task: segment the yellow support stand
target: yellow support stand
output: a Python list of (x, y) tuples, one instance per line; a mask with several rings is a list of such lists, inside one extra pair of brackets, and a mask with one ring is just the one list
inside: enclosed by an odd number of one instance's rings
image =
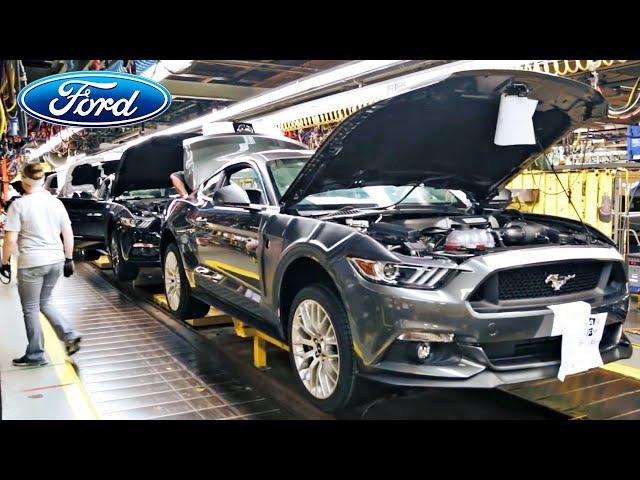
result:
[(105, 255), (103, 255), (98, 259), (96, 260), (91, 262), (93, 265), (100, 269), (108, 269), (112, 268), (112, 266), (109, 257)]
[(242, 338), (247, 338), (252, 337), (254, 333), (253, 329), (245, 327), (245, 325), (241, 321), (234, 318), (233, 321), (235, 331), (236, 335)]
[[(188, 319), (184, 321), (193, 327), (197, 327), (232, 324), (232, 317), (213, 307), (211, 307), (208, 313), (204, 317), (193, 319)], [(168, 311), (168, 304), (164, 294), (155, 294), (152, 301), (164, 309)]]
[(246, 327), (242, 321), (234, 318), (233, 322), (236, 335), (242, 338), (253, 338), (253, 360), (255, 368), (262, 368), (267, 366), (267, 342), (285, 351), (289, 351), (289, 346), (282, 342), (254, 328)]
[(257, 368), (262, 368), (267, 366), (267, 359), (266, 344), (265, 340), (257, 336), (253, 336), (253, 356), (254, 366)]
[[(288, 345), (254, 328), (248, 327), (241, 321), (226, 314), (212, 306), (206, 317), (197, 319), (187, 320), (186, 322), (193, 326), (204, 326), (226, 324), (233, 323), (235, 333), (239, 338), (253, 338), (253, 363), (256, 368), (263, 368), (267, 366), (267, 343), (271, 344), (285, 351), (289, 351)], [(153, 296), (154, 302), (166, 310), (168, 307), (166, 297), (162, 294), (157, 294)]]

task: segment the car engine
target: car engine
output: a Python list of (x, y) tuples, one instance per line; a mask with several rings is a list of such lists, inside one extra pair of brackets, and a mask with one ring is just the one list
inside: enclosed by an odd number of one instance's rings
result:
[(502, 212), (486, 215), (459, 215), (423, 217), (416, 218), (403, 215), (384, 217), (378, 215), (376, 219), (352, 218), (343, 219), (345, 224), (355, 228), (381, 243), (389, 249), (405, 255), (422, 256), (435, 254), (462, 258), (510, 248), (549, 244), (565, 245), (570, 244), (588, 244), (596, 241), (582, 229), (578, 230), (558, 225), (551, 226), (525, 219), (519, 212)]
[(123, 201), (123, 205), (125, 205), (129, 211), (138, 216), (163, 216), (166, 208), (173, 199), (171, 198), (162, 198), (160, 199), (135, 199)]

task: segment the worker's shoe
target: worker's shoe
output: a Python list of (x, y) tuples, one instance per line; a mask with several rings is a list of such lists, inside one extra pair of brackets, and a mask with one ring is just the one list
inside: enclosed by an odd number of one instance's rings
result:
[(48, 362), (44, 359), (35, 361), (33, 360), (28, 359), (26, 355), (25, 355), (21, 357), (13, 360), (12, 362), (14, 366), (42, 366), (47, 364)]
[(80, 350), (80, 346), (81, 338), (80, 336), (77, 337), (65, 340), (65, 345), (67, 353), (70, 356), (74, 354), (78, 351)]

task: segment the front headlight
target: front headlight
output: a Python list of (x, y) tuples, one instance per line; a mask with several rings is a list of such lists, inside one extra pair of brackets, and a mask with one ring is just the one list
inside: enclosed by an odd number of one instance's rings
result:
[(434, 289), (441, 285), (447, 275), (454, 270), (444, 267), (408, 265), (383, 261), (374, 261), (352, 257), (348, 257), (348, 260), (363, 277), (368, 280), (377, 283), (411, 288), (426, 289)]
[(155, 218), (135, 217), (124, 217), (119, 219), (119, 223), (124, 226), (132, 228), (137, 228), (146, 229), (150, 227), (155, 220)]

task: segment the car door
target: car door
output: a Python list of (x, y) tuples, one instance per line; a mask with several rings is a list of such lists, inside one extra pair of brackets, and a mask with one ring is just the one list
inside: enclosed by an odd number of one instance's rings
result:
[(83, 240), (93, 240), (100, 241), (104, 240), (104, 226), (106, 210), (106, 203), (96, 198), (83, 198), (62, 198), (60, 199), (65, 206), (70, 217), (75, 238)]
[[(257, 256), (259, 241), (259, 229), (262, 216), (259, 209), (268, 205), (264, 184), (258, 171), (252, 165), (243, 163), (232, 166), (222, 172), (221, 177), (211, 195), (205, 195), (198, 209), (194, 209), (186, 220), (194, 226), (197, 245), (198, 266), (195, 270), (196, 282), (214, 296), (258, 316), (265, 314), (260, 306), (262, 296), (260, 264)], [(250, 206), (238, 206), (215, 201), (216, 191), (232, 184), (239, 186), (248, 195)]]
[(89, 185), (93, 189), (89, 190), (74, 191), (73, 184), (76, 168), (69, 173), (69, 180), (62, 191), (63, 196), (59, 197), (67, 210), (70, 217), (75, 238), (79, 240), (103, 242), (107, 209), (107, 205), (106, 200), (109, 194), (108, 183)]

